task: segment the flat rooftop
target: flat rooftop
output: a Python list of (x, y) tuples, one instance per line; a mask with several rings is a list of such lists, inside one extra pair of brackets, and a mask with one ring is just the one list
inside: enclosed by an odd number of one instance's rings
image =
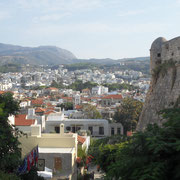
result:
[(38, 147), (38, 148), (39, 153), (72, 153), (73, 152), (75, 148), (42, 148)]

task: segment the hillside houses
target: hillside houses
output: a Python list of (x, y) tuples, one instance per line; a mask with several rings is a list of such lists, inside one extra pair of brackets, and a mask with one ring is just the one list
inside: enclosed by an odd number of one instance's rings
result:
[[(57, 70), (46, 69), (42, 72), (7, 73), (5, 77), (3, 73), (0, 83), (12, 84), (3, 87), (6, 87), (0, 94), (10, 91), (13, 93), (14, 98), (20, 102), (20, 111), (18, 115), (9, 117), (9, 122), (17, 128), (27, 134), (27, 138), (22, 138), (20, 139), (23, 157), (26, 158), (31, 151), (38, 148), (40, 161), (45, 167), (39, 172), (42, 176), (45, 174), (49, 174), (49, 178), (56, 178), (77, 179), (76, 158), (77, 160), (77, 146), (83, 147), (87, 150), (90, 143), (90, 138), (102, 138), (110, 136), (119, 135), (123, 134), (123, 126), (119, 123), (114, 123), (113, 118), (117, 108), (120, 106), (124, 98), (129, 97), (142, 101), (144, 100), (145, 95), (145, 91), (148, 87), (147, 79), (133, 79), (130, 83), (140, 87), (134, 90), (116, 89), (113, 91), (109, 89), (105, 83), (110, 83), (123, 82), (124, 73), (110, 72), (105, 73), (105, 72), (97, 70), (80, 70), (68, 72), (68, 70), (62, 67)], [(74, 88), (69, 86), (71, 84), (77, 81), (80, 78), (82, 82), (93, 81), (96, 83), (87, 83), (91, 87), (84, 88), (83, 86)], [(51, 87), (51, 83), (55, 81), (57, 82), (58, 87)], [(3, 78), (7, 80), (2, 80)]]

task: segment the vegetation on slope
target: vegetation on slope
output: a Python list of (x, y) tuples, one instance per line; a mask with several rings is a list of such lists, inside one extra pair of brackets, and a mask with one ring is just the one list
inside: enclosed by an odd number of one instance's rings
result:
[(16, 115), (19, 110), (19, 102), (13, 99), (13, 95), (10, 93), (7, 93), (0, 95), (0, 179), (5, 180), (12, 180), (10, 179), (19, 180), (30, 180), (32, 179), (41, 180), (45, 178), (39, 177), (38, 178), (37, 169), (33, 169), (29, 172), (23, 175), (21, 175), (17, 174), (18, 167), (20, 166), (22, 162), (21, 155), (21, 149), (19, 148), (20, 142), (18, 141), (18, 137), (22, 135), (23, 135), (23, 133), (13, 126), (10, 125), (8, 121), (8, 117), (12, 115)]
[(107, 84), (103, 84), (103, 86), (108, 87), (109, 91), (123, 90), (123, 89), (131, 91), (132, 90), (134, 90), (138, 88), (136, 87), (135, 87), (132, 85), (124, 83), (121, 84), (117, 83), (110, 84), (106, 83)]
[(162, 116), (167, 119), (166, 124), (165, 122), (161, 128), (156, 124), (150, 124), (144, 132), (136, 132), (132, 137), (128, 138), (120, 138), (120, 143), (116, 143), (112, 144), (101, 142), (105, 140), (99, 140), (91, 146), (89, 153), (95, 157), (94, 163), (98, 164), (102, 170), (106, 173), (106, 178), (109, 180), (113, 179), (130, 180), (170, 180), (168, 179), (179, 180), (180, 178), (180, 173), (179, 171), (180, 163), (180, 110), (178, 107), (177, 109), (167, 109), (162, 112)]
[(84, 69), (96, 69), (100, 66), (94, 63), (89, 63), (83, 62), (85, 63), (75, 63), (67, 65), (65, 65), (65, 69), (66, 68), (70, 71), (72, 71)]
[(134, 131), (136, 128), (139, 118), (140, 115), (143, 107), (143, 103), (139, 101), (132, 98), (124, 98), (120, 106), (118, 107), (117, 108), (114, 117), (115, 122), (121, 123), (123, 126), (125, 136), (127, 132), (128, 131)]
[(92, 82), (89, 81), (84, 83), (80, 80), (78, 80), (76, 81), (69, 86), (67, 87), (70, 89), (72, 89), (78, 91), (82, 91), (82, 90), (87, 88), (90, 89), (93, 87), (97, 86), (99, 84)]

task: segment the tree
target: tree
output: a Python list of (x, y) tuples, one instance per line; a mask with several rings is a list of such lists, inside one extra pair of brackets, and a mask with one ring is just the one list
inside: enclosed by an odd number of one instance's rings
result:
[(19, 108), (19, 103), (13, 99), (13, 97), (11, 93), (6, 93), (1, 95), (0, 96), (0, 169), (5, 172), (15, 172), (18, 166), (21, 161), (21, 149), (17, 146), (19, 146), (18, 136), (20, 135), (20, 132), (15, 128), (11, 126), (8, 122), (8, 118), (10, 115), (14, 115), (18, 112)]
[(67, 103), (58, 104), (57, 107), (61, 107), (61, 109), (69, 110), (73, 110), (73, 103), (71, 102), (65, 102)]
[(81, 148), (83, 147), (78, 145), (78, 156), (81, 160), (81, 162), (79, 164), (80, 167), (85, 167), (86, 165), (86, 161), (87, 157), (86, 148)]
[(131, 180), (170, 180), (168, 179), (176, 180), (180, 180), (180, 173), (179, 171), (180, 163), (180, 110), (179, 108), (176, 109), (168, 109), (161, 112), (164, 119), (167, 121), (160, 127), (156, 124), (149, 124), (144, 132), (136, 132), (133, 136), (126, 140), (123, 138), (121, 143), (112, 145), (105, 144), (99, 146), (96, 150), (97, 156), (95, 157), (102, 170), (106, 173), (106, 178), (110, 180), (112, 179)]
[(55, 80), (53, 80), (50, 86), (50, 87), (54, 87), (60, 89), (64, 89), (64, 87), (62, 83), (62, 82), (57, 83)]
[(84, 106), (83, 104), (83, 111), (86, 117), (86, 118), (91, 119), (101, 119), (102, 117), (100, 113), (95, 106), (89, 104), (85, 104)]
[(22, 76), (21, 79), (21, 86), (24, 90), (26, 86), (24, 85), (26, 85), (26, 81), (24, 76)]
[(106, 83), (105, 85), (104, 83), (104, 86), (109, 88), (109, 91), (123, 90), (124, 89), (131, 90), (138, 89), (138, 88), (132, 85), (124, 83), (120, 84), (118, 83), (114, 83), (110, 84)]
[(93, 87), (97, 86), (99, 84), (92, 82), (89, 81), (84, 83), (80, 80), (78, 80), (76, 81), (69, 86), (68, 88), (71, 89), (78, 91), (82, 91), (82, 90), (87, 88), (90, 89)]
[(16, 180), (20, 180), (20, 178), (14, 174), (10, 173), (6, 173), (2, 171), (0, 171), (0, 179), (3, 180), (13, 180), (11, 179)]
[(29, 172), (25, 174), (20, 175), (21, 179), (22, 180), (44, 180), (44, 178), (40, 176), (38, 176), (38, 172), (37, 174), (38, 168), (34, 166), (33, 166)]
[(127, 98), (123, 99), (121, 106), (117, 108), (115, 113), (114, 118), (115, 122), (121, 123), (123, 126), (124, 130), (124, 134), (126, 134), (128, 130), (129, 131), (134, 131), (136, 128), (139, 118), (141, 111), (142, 111), (143, 103), (137, 100), (130, 98)]

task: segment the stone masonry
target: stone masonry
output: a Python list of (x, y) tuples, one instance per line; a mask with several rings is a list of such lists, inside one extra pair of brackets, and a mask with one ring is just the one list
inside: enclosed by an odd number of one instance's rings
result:
[(180, 37), (178, 37), (168, 41), (165, 38), (159, 37), (152, 43), (150, 51), (150, 71), (152, 76), (151, 83), (141, 115), (138, 123), (137, 130), (144, 130), (149, 123), (156, 123), (160, 125), (162, 124), (163, 120), (159, 114), (160, 111), (166, 108), (174, 107), (179, 105), (180, 99)]

